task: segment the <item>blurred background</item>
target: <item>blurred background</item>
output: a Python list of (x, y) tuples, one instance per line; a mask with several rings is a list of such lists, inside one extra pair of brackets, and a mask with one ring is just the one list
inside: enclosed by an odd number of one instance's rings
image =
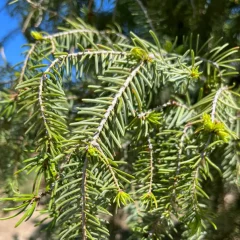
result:
[[(152, 29), (158, 36), (162, 45), (168, 52), (175, 51), (181, 54), (181, 50), (184, 39), (192, 34), (196, 38), (198, 33), (201, 45), (211, 37), (218, 39), (222, 38), (221, 43), (228, 43), (229, 47), (240, 46), (240, 0), (14, 0), (0, 0), (0, 89), (10, 88), (13, 82), (16, 78), (15, 74), (20, 65), (15, 65), (21, 63), (24, 59), (22, 45), (34, 41), (29, 33), (33, 30), (38, 31), (44, 31), (50, 33), (57, 33), (59, 27), (67, 27), (66, 18), (74, 20), (75, 18), (80, 17), (87, 23), (100, 30), (112, 27), (121, 31), (126, 35), (131, 31), (146, 39), (150, 40), (149, 30)], [(218, 209), (219, 215), (217, 219), (217, 223), (220, 227), (218, 233), (213, 233), (209, 239), (240, 239), (240, 201), (238, 192), (235, 187), (231, 186), (228, 192), (225, 192), (223, 184), (220, 181), (212, 190), (216, 196), (214, 200)], [(11, 188), (10, 180), (14, 172), (15, 166), (24, 158), (21, 147), (23, 139), (17, 140), (16, 145), (8, 144), (7, 140), (2, 141), (0, 133), (0, 185), (4, 191)], [(17, 219), (14, 219), (9, 222), (0, 222), (0, 240), (17, 239), (51, 239), (44, 233), (40, 233), (39, 229), (33, 228), (34, 220), (23, 224), (17, 230), (13, 230), (13, 226)], [(30, 187), (25, 180), (23, 175), (21, 180), (24, 184), (26, 192)], [(124, 231), (126, 226), (121, 222), (115, 224)], [(7, 128), (6, 123), (0, 122), (0, 131)], [(13, 133), (17, 136), (22, 136), (24, 133), (17, 131)], [(234, 80), (239, 85), (240, 78), (237, 75)]]

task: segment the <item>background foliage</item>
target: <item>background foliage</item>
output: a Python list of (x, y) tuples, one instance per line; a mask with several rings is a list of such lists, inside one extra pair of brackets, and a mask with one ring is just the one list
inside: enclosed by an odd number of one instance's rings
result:
[[(12, 211), (11, 201), (20, 203), (18, 208), (23, 216), (19, 224), (30, 217), (39, 203), (46, 203), (46, 210), (42, 211), (51, 220), (45, 224), (49, 228), (48, 238), (75, 239), (148, 239), (236, 239), (239, 235), (239, 196), (238, 192), (239, 176), (239, 77), (238, 73), (239, 17), (240, 5), (237, 0), (187, 1), (142, 0), (120, 1), (40, 1), (20, 0), (6, 6), (10, 14), (19, 19), (21, 29), (28, 42), (25, 59), (21, 65), (13, 66), (7, 63), (1, 67), (0, 98), (0, 148), (1, 180), (9, 197), (2, 199)], [(25, 180), (26, 173), (33, 175), (33, 193), (22, 193), (18, 189)], [(127, 230), (118, 220), (127, 215)], [(0, 42), (3, 47), (7, 38), (11, 38), (11, 33)]]

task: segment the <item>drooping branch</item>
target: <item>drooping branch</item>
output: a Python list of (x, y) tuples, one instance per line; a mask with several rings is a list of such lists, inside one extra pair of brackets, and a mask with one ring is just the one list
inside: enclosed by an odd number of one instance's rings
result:
[(152, 193), (153, 176), (154, 165), (153, 160), (153, 146), (151, 142), (150, 136), (148, 134), (148, 145), (150, 157), (150, 173), (149, 188), (148, 193)]
[(81, 188), (82, 192), (82, 214), (81, 212), (82, 220), (82, 240), (86, 240), (87, 238), (86, 218), (86, 194), (87, 176), (87, 172), (88, 160), (86, 155), (85, 153), (84, 166), (83, 164), (82, 175), (82, 184)]
[[(128, 87), (130, 83), (139, 71), (144, 62), (140, 62), (134, 69), (130, 74), (125, 81), (123, 85), (118, 91), (115, 95), (112, 101), (112, 102), (107, 109), (98, 127), (96, 132), (93, 137), (90, 143), (90, 145), (91, 145), (99, 150), (102, 155), (104, 156), (104, 154), (98, 142), (98, 138), (99, 138), (101, 133), (111, 114), (114, 110), (120, 98), (126, 90)], [(119, 184), (114, 171), (113, 170), (112, 166), (108, 163), (107, 166), (109, 169), (113, 178), (115, 184), (119, 192), (120, 191), (121, 191)], [(88, 145), (86, 148), (88, 149)]]
[[(124, 39), (128, 39), (125, 35), (113, 31), (107, 30), (103, 31), (99, 31), (91, 29), (73, 29), (75, 30), (71, 30), (57, 33), (50, 35), (44, 36), (42, 37), (42, 41), (46, 40), (50, 40), (52, 47), (52, 53), (54, 53), (56, 48), (55, 44), (53, 40), (58, 37), (72, 35), (70, 34), (92, 33), (97, 35), (99, 34), (106, 38), (106, 34), (109, 35), (113, 34)], [(23, 80), (24, 75), (28, 64), (28, 62), (37, 45), (41, 43), (40, 41), (35, 42), (37, 43), (32, 44), (31, 48), (29, 49), (28, 53), (25, 58), (23, 65), (18, 82), (21, 83)]]
[(216, 121), (215, 120), (215, 116), (217, 105), (218, 99), (223, 91), (227, 90), (228, 88), (229, 87), (225, 86), (223, 87), (222, 87), (217, 91), (215, 96), (213, 100), (212, 106), (211, 117), (212, 122)]
[(143, 62), (141, 62), (130, 74), (126, 80), (123, 85), (119, 90), (114, 97), (112, 102), (109, 106), (104, 115), (101, 121), (93, 138), (91, 142), (92, 145), (96, 145), (98, 139), (104, 127), (107, 122), (110, 115), (115, 108), (117, 104), (119, 99), (125, 91), (129, 85), (132, 80), (136, 75), (139, 71), (141, 67), (143, 64)]
[[(93, 55), (100, 54), (98, 55), (105, 54), (122, 55), (126, 55), (129, 53), (117, 51), (109, 51), (102, 50), (98, 51), (88, 51), (75, 53), (69, 54), (65, 56), (62, 56), (54, 60), (50, 65), (44, 72), (41, 78), (40, 79), (38, 95), (38, 100), (40, 108), (41, 115), (47, 132), (50, 138), (50, 134), (48, 130), (49, 129), (48, 127), (47, 120), (45, 116), (44, 106), (42, 97), (43, 91), (43, 85), (44, 79), (45, 81), (47, 77), (46, 76), (51, 70), (55, 65), (61, 61), (65, 61), (68, 58), (73, 57), (77, 57), (85, 55)], [(118, 97), (117, 97), (112, 105), (113, 105), (112, 108), (107, 111), (108, 115), (107, 118), (110, 114), (112, 109), (113, 109), (117, 102)], [(92, 142), (94, 146), (95, 138)], [(104, 124), (102, 121), (103, 125), (104, 125), (105, 121)], [(135, 75), (131, 76), (134, 77), (134, 76)]]
[(38, 96), (38, 100), (40, 108), (41, 115), (44, 123), (45, 128), (46, 126), (46, 131), (48, 134), (49, 138), (51, 138), (51, 136), (48, 129), (49, 129), (48, 127), (47, 120), (45, 116), (44, 110), (44, 106), (42, 97), (43, 91), (43, 83), (45, 79), (46, 81), (46, 74), (59, 62), (61, 58), (58, 58), (54, 60), (51, 64), (46, 70), (43, 74), (41, 78), (40, 79), (39, 89)]
[(20, 75), (18, 82), (19, 83), (21, 83), (23, 81), (23, 77), (25, 73), (29, 59), (31, 55), (34, 51), (37, 44), (37, 41), (34, 45), (33, 43), (29, 51), (28, 52), (28, 53), (25, 58), (22, 69)]

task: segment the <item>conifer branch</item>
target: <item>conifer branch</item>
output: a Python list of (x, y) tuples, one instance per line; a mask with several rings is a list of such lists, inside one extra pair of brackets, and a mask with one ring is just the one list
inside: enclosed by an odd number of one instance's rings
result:
[(186, 105), (176, 101), (172, 100), (171, 100), (166, 103), (162, 105), (162, 109), (163, 108), (170, 106), (176, 106), (181, 107), (187, 109), (188, 109), (190, 108)]
[(192, 196), (194, 206), (194, 210), (198, 211), (198, 200), (197, 193), (200, 187), (198, 183), (200, 179), (199, 175), (199, 171), (201, 166), (201, 164), (207, 164), (205, 163), (204, 163), (206, 155), (206, 150), (211, 141), (213, 135), (211, 134), (210, 134), (207, 141), (204, 145), (204, 147), (200, 154), (200, 157), (201, 159), (198, 163), (194, 172), (193, 173), (193, 192), (194, 194)]
[(184, 141), (187, 135), (187, 133), (188, 129), (192, 126), (189, 124), (187, 124), (184, 128), (183, 133), (180, 140), (179, 149), (179, 158), (182, 154), (184, 145)]
[[(113, 178), (114, 183), (116, 187), (118, 190), (119, 192), (121, 189), (120, 187), (114, 171), (113, 170), (112, 166), (111, 165), (105, 155), (99, 144), (98, 145), (97, 141), (93, 142), (93, 140), (91, 143), (93, 147), (94, 147), (98, 150), (100, 154), (100, 158), (103, 158), (104, 163), (106, 163), (107, 167), (108, 167)], [(89, 148), (89, 146), (87, 146), (86, 149), (87, 151)]]
[(44, 106), (42, 97), (43, 91), (43, 83), (45, 79), (46, 81), (46, 74), (59, 62), (61, 58), (58, 58), (54, 60), (51, 64), (46, 70), (43, 74), (41, 78), (40, 79), (39, 89), (38, 96), (38, 100), (40, 108), (41, 115), (44, 123), (44, 125), (46, 129), (46, 131), (48, 135), (49, 139), (51, 139), (51, 135), (48, 129), (49, 129), (48, 126), (47, 120), (45, 116)]
[(109, 118), (111, 113), (115, 108), (118, 102), (119, 97), (120, 98), (127, 88), (132, 80), (136, 75), (139, 71), (141, 67), (143, 64), (143, 62), (141, 62), (130, 74), (126, 80), (123, 85), (119, 90), (117, 94), (115, 95), (111, 104), (106, 111), (106, 112), (99, 125), (97, 129), (97, 132), (95, 133), (93, 138), (91, 142), (92, 145), (96, 145), (96, 143), (105, 125)]
[(121, 188), (120, 187), (117, 179), (114, 171), (113, 170), (111, 165), (110, 164), (109, 162), (107, 165), (110, 171), (113, 178), (115, 184), (119, 192), (120, 190), (121, 192)]
[(57, 33), (51, 35), (43, 36), (42, 38), (46, 40), (51, 39), (49, 40), (59, 37), (73, 34), (84, 33), (93, 33), (98, 34), (99, 32), (95, 30), (85, 29), (75, 29), (73, 30), (65, 31)]
[(23, 79), (23, 77), (25, 73), (29, 59), (31, 55), (34, 51), (36, 46), (37, 46), (37, 43), (36, 43), (32, 44), (32, 45), (29, 51), (28, 52), (28, 53), (25, 58), (24, 62), (20, 75), (18, 82), (19, 83), (21, 83)]
[(150, 157), (150, 175), (149, 188), (148, 193), (152, 193), (153, 175), (154, 166), (153, 161), (153, 146), (151, 142), (151, 140), (149, 134), (148, 135), (148, 145)]
[[(36, 43), (29, 46), (16, 89), (20, 89), (19, 94), (0, 92), (0, 121), (15, 126), (8, 132), (11, 136), (19, 129), (15, 122), (16, 98), (22, 106), (16, 116), (27, 116), (27, 129), (25, 138), (33, 143), (34, 153), (30, 152), (31, 158), (25, 160), (19, 171), (36, 172), (45, 178), (46, 190), (40, 191), (40, 179), (37, 175), (32, 194), (19, 194), (3, 201), (26, 201), (15, 209), (24, 212), (22, 220), (27, 220), (35, 209), (26, 206), (50, 192), (49, 214), (58, 225), (61, 239), (107, 239), (108, 229), (104, 227), (106, 218), (101, 213), (108, 214), (109, 205), (115, 203), (119, 207), (134, 202), (129, 193), (134, 196), (135, 203), (142, 202), (128, 216), (133, 218), (131, 225), (132, 240), (146, 236), (156, 239), (165, 238), (174, 239), (171, 235), (176, 226), (171, 215), (176, 215), (185, 230), (189, 228), (201, 232), (206, 220), (205, 211), (212, 208), (203, 207), (209, 196), (205, 193), (205, 180), (214, 180), (215, 173), (212, 168), (221, 173), (221, 169), (215, 163), (215, 153), (222, 142), (228, 147), (223, 157), (225, 161), (224, 170), (230, 159), (232, 165), (227, 168), (227, 176), (237, 161), (231, 156), (236, 155), (236, 141), (226, 141), (233, 136), (229, 132), (239, 130), (238, 114), (239, 110), (238, 103), (235, 99), (240, 96), (236, 85), (232, 90), (229, 86), (219, 87), (218, 83), (213, 81), (206, 85), (214, 88), (207, 92), (201, 82), (196, 79), (200, 76), (198, 68), (202, 70), (203, 78), (208, 80), (220, 70), (223, 76), (234, 75), (228, 69), (235, 70), (228, 57), (236, 52), (235, 48), (223, 52), (225, 45), (220, 47), (214, 46), (213, 50), (205, 54), (210, 60), (195, 57), (192, 47), (182, 56), (175, 54), (167, 54), (160, 58), (159, 53), (164, 52), (155, 34), (151, 32), (155, 43), (149, 42), (132, 34), (132, 43), (124, 44), (120, 37), (125, 38), (122, 34), (111, 31), (97, 31), (79, 20), (80, 24), (68, 21), (74, 28), (50, 35), (45, 35), (35, 32)], [(163, 99), (159, 99), (159, 94), (167, 88), (174, 90), (166, 98), (175, 99), (162, 103)], [(139, 3), (146, 18), (150, 18), (141, 0), (135, 0), (134, 7)], [(188, 102), (184, 96), (186, 88), (190, 92)], [(74, 52), (78, 41), (81, 52)], [(184, 236), (190, 239), (192, 234), (189, 230)], [(205, 69), (206, 65), (212, 70), (206, 73)], [(70, 100), (72, 104), (66, 105), (66, 99)], [(73, 128), (68, 132), (68, 122)], [(112, 200), (111, 189), (116, 196)], [(195, 132), (195, 124), (200, 125)], [(195, 92), (201, 88), (200, 94)], [(48, 67), (45, 61), (50, 61)], [(136, 217), (141, 220), (135, 222)]]
[[(109, 34), (113, 34), (120, 37), (127, 39), (124, 35), (111, 31), (108, 30), (99, 32), (100, 31), (88, 29), (73, 29), (75, 30), (66, 31), (42, 37), (42, 40), (50, 40), (52, 47), (52, 53), (54, 53), (56, 48), (56, 46), (54, 42), (54, 39), (58, 37), (65, 36), (72, 34), (87, 33), (92, 33), (97, 34), (101, 33), (102, 35)], [(37, 46), (38, 45), (40, 44), (40, 41), (35, 42), (37, 43), (32, 44), (31, 48), (29, 49), (28, 53), (25, 58), (22, 69), (20, 75), (18, 84), (19, 82), (20, 84), (23, 80), (23, 79), (26, 69), (27, 68), (29, 59)], [(103, 54), (106, 52), (102, 51), (102, 52), (98, 54)], [(124, 55), (124, 52), (121, 53)], [(114, 52), (113, 54), (115, 54)]]
[(76, 53), (72, 53), (65, 56), (65, 58), (72, 57), (77, 57), (85, 55), (95, 55), (108, 54), (119, 55), (126, 56), (130, 54), (126, 52), (125, 52), (110, 50), (112, 51), (100, 50), (87, 50), (85, 51)]
[(149, 16), (147, 9), (146, 9), (141, 1), (142, 0), (136, 0), (136, 1), (140, 7), (144, 14), (146, 19), (147, 19), (147, 23), (149, 24), (151, 29), (155, 32), (155, 29), (152, 22), (151, 18)]
[(228, 88), (227, 86), (223, 86), (225, 87), (221, 87), (216, 93), (212, 104), (211, 119), (213, 123), (215, 120), (215, 115), (217, 106), (218, 98), (220, 97), (221, 93), (228, 89)]
[(92, 29), (72, 29), (74, 30), (65, 31), (49, 35), (41, 37), (46, 40), (50, 39), (51, 40), (55, 38), (69, 35), (74, 34), (88, 33), (92, 33), (97, 35), (100, 34), (104, 36), (105, 37), (107, 37), (103, 35), (109, 34), (108, 35), (112, 34), (122, 38), (125, 39), (129, 39), (126, 36), (120, 33), (108, 30), (100, 31), (99, 31)]
[(84, 160), (84, 164), (82, 170), (82, 188), (81, 186), (82, 194), (82, 214), (81, 212), (82, 220), (82, 239), (85, 240), (87, 239), (87, 235), (86, 218), (86, 196), (87, 174), (87, 170), (88, 162), (87, 155), (85, 152)]

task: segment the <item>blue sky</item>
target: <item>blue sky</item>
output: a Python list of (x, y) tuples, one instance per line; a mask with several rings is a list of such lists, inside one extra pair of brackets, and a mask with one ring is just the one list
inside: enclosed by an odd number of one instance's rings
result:
[[(21, 32), (21, 29), (18, 22), (18, 19), (14, 17), (14, 18), (10, 17), (6, 10), (4, 8), (0, 13), (0, 40), (1, 40), (11, 31), (17, 28), (18, 28), (18, 31), (14, 33), (10, 39), (4, 44), (4, 48), (5, 54), (7, 59), (10, 64), (14, 65), (24, 60), (24, 56), (21, 54), (24, 50), (20, 47), (27, 42), (26, 41), (26, 40)], [(112, 8), (114, 0), (104, 0), (104, 3), (101, 9), (101, 11), (106, 11)], [(6, 0), (0, 0), (0, 9), (2, 9), (6, 3)], [(101, 0), (97, 0), (95, 1), (96, 5), (96, 9), (99, 9)], [(3, 61), (1, 57), (0, 58), (0, 65), (2, 65)]]
[[(2, 40), (10, 31), (15, 29), (19, 27), (19, 30), (14, 34), (12, 36), (4, 45), (5, 54), (7, 59), (11, 64), (15, 64), (23, 60), (23, 55), (21, 55), (21, 51), (22, 51), (21, 47), (26, 41), (24, 37), (21, 32), (18, 22), (19, 21), (15, 18), (11, 18), (5, 9), (0, 12), (0, 40)], [(6, 0), (0, 0), (0, 9), (2, 9), (6, 2)], [(3, 64), (3, 61), (1, 57), (0, 60), (0, 64)]]

